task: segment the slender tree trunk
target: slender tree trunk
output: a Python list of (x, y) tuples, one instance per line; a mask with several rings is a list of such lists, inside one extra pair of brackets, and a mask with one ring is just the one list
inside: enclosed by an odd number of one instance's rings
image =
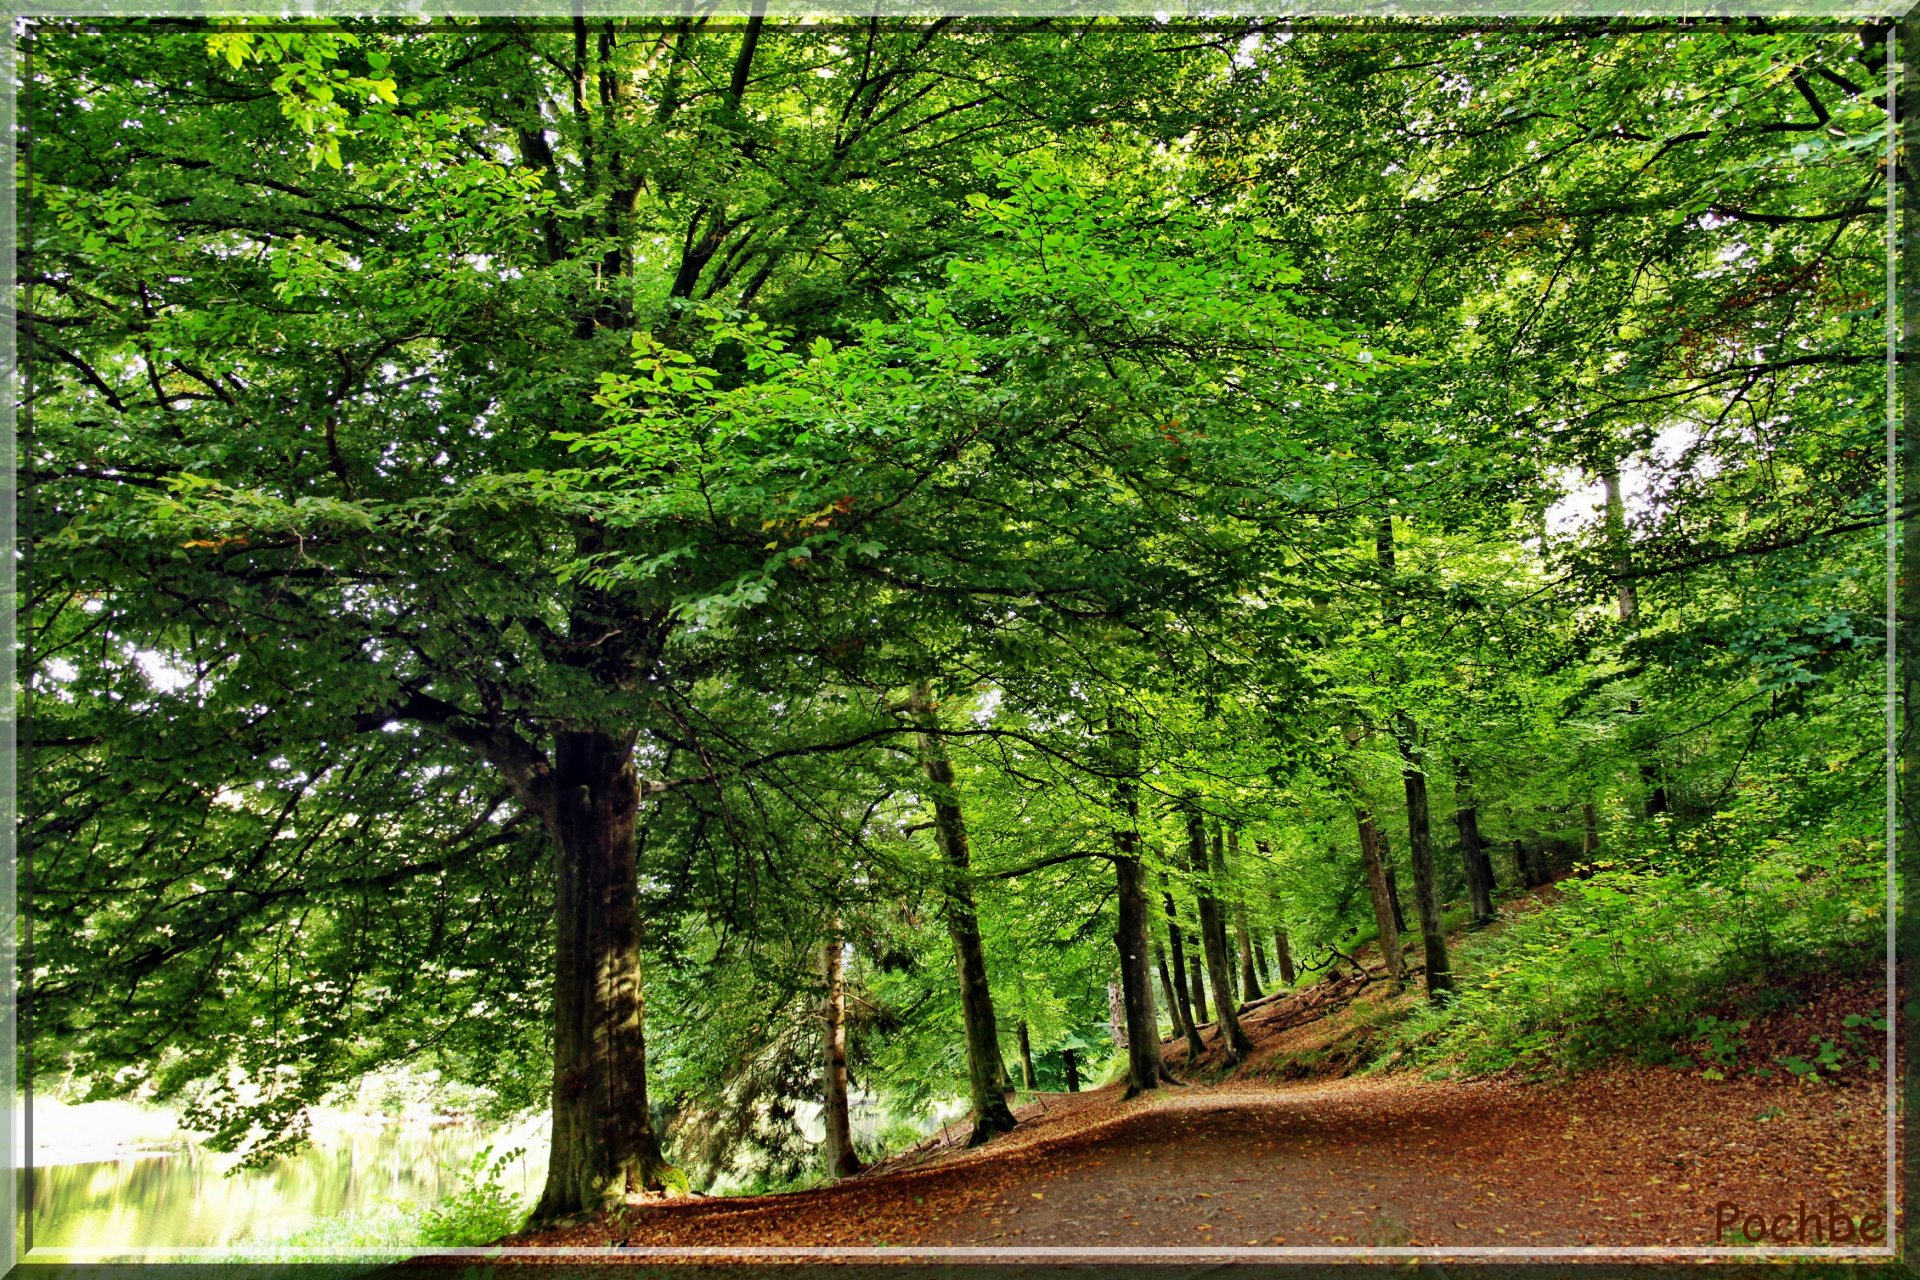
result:
[(1062, 1049), (1062, 1066), (1068, 1092), (1080, 1092), (1080, 1078), (1078, 1072), (1078, 1061), (1077, 1052), (1071, 1048)]
[(1188, 1064), (1196, 1063), (1205, 1049), (1197, 1028), (1206, 1020), (1204, 996), (1196, 977), (1192, 989), (1194, 1000), (1190, 1002), (1187, 982), (1188, 970), (1181, 930), (1178, 924), (1174, 899), (1170, 891), (1163, 891), (1174, 1001), (1188, 1049)]
[(1110, 1037), (1116, 1048), (1126, 1048), (1128, 1044), (1128, 1032), (1124, 998), (1119, 981), (1113, 981), (1108, 983), (1109, 1025)]
[(1598, 853), (1599, 847), (1599, 834), (1596, 808), (1591, 802), (1582, 805), (1584, 833), (1582, 855), (1583, 862), (1591, 863)]
[(1164, 945), (1156, 940), (1153, 945), (1155, 965), (1160, 982), (1162, 1001), (1167, 1011), (1171, 1026), (1170, 1038), (1184, 1035), (1185, 1025), (1182, 1015), (1181, 1002), (1176, 993), (1176, 988), (1169, 969)]
[[(1200, 953), (1194, 953), (1189, 958), (1190, 993), (1194, 1008), (1197, 1028), (1212, 1024), (1212, 1019), (1206, 997), (1203, 962)], [(1195, 941), (1200, 941), (1197, 932)]]
[(1415, 894), (1423, 942), (1426, 988), (1431, 999), (1442, 999), (1453, 987), (1438, 895), (1430, 829), (1426, 777), (1421, 765), (1412, 719), (1401, 712), (1398, 725), (1403, 762), (1403, 778), (1409, 825), (1410, 855), (1415, 882)]
[(1389, 886), (1379, 834), (1370, 814), (1364, 807), (1355, 807), (1355, 815), (1364, 869), (1372, 902), (1380, 947), (1390, 978), (1397, 982), (1405, 978), (1405, 961), (1399, 939), (1399, 929), (1396, 923), (1395, 898)]
[(1268, 961), (1264, 944), (1256, 932), (1252, 937), (1252, 946), (1255, 969), (1260, 981), (1260, 987), (1264, 989), (1274, 971)]
[(555, 735), (552, 769), (554, 802), (547, 822), (556, 848), (556, 925), (555, 1048), (550, 1166), (534, 1218), (547, 1221), (598, 1211), (635, 1194), (664, 1189), (669, 1171), (652, 1127), (646, 1095), (643, 992), (636, 912), (637, 881), (635, 842), (639, 789), (633, 762), (634, 736), (565, 731)]
[(830, 1176), (842, 1179), (860, 1171), (861, 1164), (854, 1150), (850, 1121), (845, 1012), (846, 995), (843, 960), (844, 946), (840, 920), (836, 915), (823, 948), (823, 964), (826, 986), (823, 1079), (826, 1169)]
[(1275, 955), (1281, 983), (1289, 987), (1295, 982), (1297, 975), (1291, 955), (1288, 935), (1285, 930), (1276, 928), (1274, 936), (1275, 944)]
[[(1241, 987), (1244, 1001), (1260, 999), (1262, 985), (1254, 968), (1251, 939), (1247, 926), (1247, 913), (1237, 885), (1233, 891), (1233, 916), (1240, 967)], [(1225, 835), (1227, 850), (1226, 857), (1220, 863), (1219, 870), (1223, 878), (1230, 874), (1229, 869), (1239, 865), (1238, 831), (1229, 827)]]
[[(1425, 964), (1426, 986), (1430, 997), (1438, 999), (1452, 987), (1438, 897), (1432, 846), (1426, 778), (1419, 748), (1417, 728), (1411, 715), (1402, 709), (1393, 716), (1393, 732), (1402, 760), (1402, 775), (1409, 827), (1410, 859), (1415, 880), (1416, 903), (1421, 926)], [(1384, 508), (1379, 513), (1375, 548), (1382, 578), (1383, 619), (1389, 631), (1396, 629), (1403, 618), (1399, 612), (1392, 513)]]
[(1188, 812), (1189, 856), (1195, 874), (1201, 935), (1207, 971), (1228, 1065), (1237, 1065), (1252, 1047), (1237, 1018), (1231, 979), (1231, 968), (1219, 903), (1213, 895), (1204, 819), (1196, 808)]
[(1016, 1126), (1005, 1099), (1010, 1083), (999, 1047), (998, 1032), (970, 880), (970, 856), (967, 832), (955, 785), (952, 766), (938, 732), (938, 722), (927, 682), (921, 682), (913, 691), (907, 706), (919, 727), (918, 744), (924, 771), (929, 780), (935, 814), (935, 831), (952, 877), (946, 900), (946, 914), (956, 955), (969, 1067), (969, 1080), (974, 1123), (969, 1145), (977, 1145)]
[[(1149, 905), (1145, 871), (1140, 857), (1137, 804), (1134, 780), (1124, 774), (1115, 785), (1119, 823), (1116, 831), (1117, 943), (1121, 966), (1121, 982), (1129, 1055), (1127, 1096), (1158, 1087), (1167, 1070), (1162, 1059), (1149, 964)], [(1122, 722), (1114, 736), (1124, 769), (1137, 765), (1137, 744)]]
[(1396, 868), (1391, 856), (1389, 843), (1385, 832), (1380, 832), (1379, 843), (1389, 900), (1396, 930), (1403, 936), (1408, 932), (1408, 924), (1404, 913), (1403, 902), (1399, 894)]
[(1246, 922), (1246, 914), (1243, 906), (1236, 906), (1234, 913), (1236, 940), (1240, 965), (1240, 981), (1244, 1001), (1249, 1002), (1259, 999), (1263, 993), (1254, 961), (1252, 941)]
[(1495, 913), (1491, 895), (1495, 885), (1491, 862), (1484, 850), (1477, 824), (1476, 804), (1469, 776), (1463, 763), (1456, 758), (1454, 765), (1456, 803), (1455, 822), (1459, 833), (1461, 854), (1465, 868), (1475, 919), (1482, 921), (1492, 920)]
[(1022, 1019), (1016, 1025), (1016, 1036), (1022, 1072), (1023, 1087), (1030, 1093), (1037, 1088), (1037, 1082), (1031, 1049), (1029, 1028), (1026, 1020)]

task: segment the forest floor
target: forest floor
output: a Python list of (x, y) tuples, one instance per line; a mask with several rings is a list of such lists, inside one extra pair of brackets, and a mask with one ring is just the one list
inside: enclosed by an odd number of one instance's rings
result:
[[(1770, 1230), (1800, 1237), (1839, 1218), (1877, 1217), (1886, 1207), (1888, 1130), (1884, 1074), (1859, 1068), (1832, 1078), (1711, 1078), (1697, 1070), (1622, 1065), (1543, 1082), (1510, 1077), (1442, 1082), (1403, 1072), (1347, 1077), (1384, 1014), (1385, 985), (1349, 974), (1257, 1003), (1242, 1016), (1257, 1049), (1240, 1070), (1223, 1079), (1208, 1060), (1189, 1074), (1182, 1040), (1162, 1046), (1172, 1068), (1197, 1081), (1126, 1100), (1119, 1085), (1029, 1098), (1014, 1132), (970, 1150), (957, 1126), (834, 1186), (787, 1194), (654, 1200), (579, 1224), (509, 1237), (502, 1245), (614, 1247), (987, 1246), (1002, 1248), (1324, 1246), (1705, 1246), (1747, 1243), (1726, 1222), (1764, 1213)], [(1805, 1049), (1814, 1032), (1838, 1039), (1844, 1016), (1884, 1008), (1884, 986), (1870, 978), (1820, 978), (1800, 984), (1798, 1004), (1756, 1020), (1746, 1036), (1759, 1061)]]

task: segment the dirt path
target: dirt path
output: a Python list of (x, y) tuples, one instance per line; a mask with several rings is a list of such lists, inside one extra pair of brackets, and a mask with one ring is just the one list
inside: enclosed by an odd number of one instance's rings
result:
[(1884, 1090), (1865, 1079), (1848, 1085), (1704, 1080), (1698, 1074), (1643, 1069), (1582, 1077), (1571, 1084), (1437, 1083), (1398, 1077), (1257, 1086), (1189, 1087), (1124, 1104), (1111, 1088), (1025, 1109), (1020, 1132), (924, 1169), (883, 1171), (817, 1191), (754, 1198), (679, 1201), (629, 1209), (618, 1218), (503, 1242), (548, 1245), (767, 1245), (1214, 1246), (1713, 1245), (1718, 1205), (1729, 1201), (1744, 1214), (1840, 1214), (1856, 1219), (1885, 1212)]

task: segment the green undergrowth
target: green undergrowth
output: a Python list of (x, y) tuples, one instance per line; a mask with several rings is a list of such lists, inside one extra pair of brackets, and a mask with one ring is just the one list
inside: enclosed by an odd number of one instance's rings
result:
[(250, 1249), (271, 1249), (280, 1261), (323, 1260), (337, 1257), (338, 1251), (358, 1251), (372, 1258), (401, 1258), (425, 1248), (481, 1247), (522, 1228), (530, 1206), (503, 1181), (507, 1167), (524, 1153), (518, 1150), (495, 1154), (488, 1147), (477, 1153), (463, 1171), (459, 1189), (429, 1204), (383, 1196), (369, 1208), (320, 1220), (309, 1227), (250, 1245)]
[(1815, 977), (1871, 972), (1884, 952), (1884, 870), (1862, 844), (1842, 844), (1825, 849), (1769, 848), (1764, 857), (1728, 861), (1700, 870), (1662, 869), (1646, 861), (1608, 865), (1561, 883), (1558, 898), (1538, 910), (1511, 913), (1501, 929), (1459, 934), (1451, 958), (1458, 989), (1444, 1004), (1420, 1003), (1355, 1021), (1354, 1032), (1366, 1036), (1368, 1070), (1417, 1069), (1437, 1078), (1517, 1072), (1537, 1078), (1620, 1060), (1692, 1068), (1722, 1076), (1737, 1068), (1758, 1073), (1817, 1074), (1871, 1057), (1874, 1016), (1860, 1015), (1836, 1036), (1810, 1040), (1805, 1052), (1779, 1055), (1762, 1064), (1741, 1063), (1742, 1037), (1753, 1020), (1798, 1001), (1793, 987)]

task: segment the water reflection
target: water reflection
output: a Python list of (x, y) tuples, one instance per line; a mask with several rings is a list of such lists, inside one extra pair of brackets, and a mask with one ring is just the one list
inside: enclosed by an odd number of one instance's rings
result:
[[(464, 1186), (469, 1160), (491, 1142), (498, 1151), (517, 1144), (542, 1153), (542, 1145), (476, 1127), (391, 1126), (336, 1134), (264, 1170), (232, 1172), (237, 1158), (190, 1146), (187, 1150), (38, 1168), (32, 1171), (32, 1246), (37, 1247), (208, 1247), (271, 1242), (338, 1215), (372, 1213), (399, 1200), (428, 1204)], [(503, 1183), (528, 1194), (544, 1170), (528, 1167), (528, 1156), (506, 1168)]]

